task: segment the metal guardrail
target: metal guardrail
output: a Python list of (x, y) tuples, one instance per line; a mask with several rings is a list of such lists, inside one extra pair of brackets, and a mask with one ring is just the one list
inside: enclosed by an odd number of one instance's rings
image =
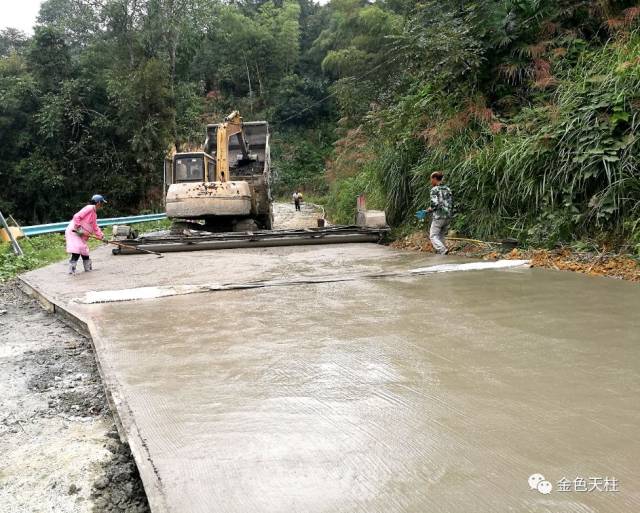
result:
[[(158, 213), (156, 214), (151, 214), (135, 216), (130, 216), (111, 218), (106, 218), (98, 219), (98, 225), (102, 227), (120, 224), (132, 224), (144, 222), (161, 220), (167, 218), (166, 213)], [(27, 236), (32, 236), (45, 234), (49, 233), (64, 232), (69, 223), (69, 221), (58, 223), (54, 223), (30, 226), (26, 227), (21, 227), (22, 232)]]

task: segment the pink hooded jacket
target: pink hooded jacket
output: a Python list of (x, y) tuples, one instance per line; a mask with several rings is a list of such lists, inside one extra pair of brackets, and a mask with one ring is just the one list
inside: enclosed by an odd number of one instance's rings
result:
[[(67, 253), (75, 253), (87, 256), (89, 255), (89, 248), (87, 244), (90, 234), (92, 234), (101, 239), (103, 238), (103, 234), (97, 224), (96, 206), (91, 204), (84, 207), (74, 215), (71, 221), (65, 231), (66, 247)], [(73, 231), (81, 227), (84, 233), (81, 237)]]

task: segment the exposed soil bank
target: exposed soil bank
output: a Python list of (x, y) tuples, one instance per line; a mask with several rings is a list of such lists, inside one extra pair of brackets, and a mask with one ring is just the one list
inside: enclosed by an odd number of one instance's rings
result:
[[(460, 241), (449, 241), (450, 254), (462, 255), (490, 260), (501, 258), (530, 260), (533, 267), (577, 272), (595, 276), (606, 276), (636, 282), (640, 282), (640, 263), (631, 256), (612, 253), (582, 252), (575, 251), (569, 248), (561, 248), (552, 250), (540, 249), (516, 249), (504, 254), (496, 251), (496, 246)], [(391, 246), (395, 248), (426, 252), (432, 252), (433, 249), (427, 235), (421, 231), (394, 241)]]
[(0, 455), (0, 513), (54, 512), (59, 513), (94, 513), (111, 512), (141, 513), (149, 511), (137, 472), (128, 448), (120, 442), (107, 404), (90, 343), (55, 317), (42, 310), (37, 303), (23, 295), (12, 283), (0, 285)]

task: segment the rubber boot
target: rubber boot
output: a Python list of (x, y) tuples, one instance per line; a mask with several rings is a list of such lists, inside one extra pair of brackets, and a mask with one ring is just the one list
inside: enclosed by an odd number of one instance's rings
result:
[(83, 260), (84, 271), (87, 272), (91, 271), (92, 269), (92, 263), (90, 259), (85, 259), (87, 260)]
[(76, 271), (77, 261), (70, 260), (69, 263), (69, 267), (68, 274), (73, 275), (77, 272)]

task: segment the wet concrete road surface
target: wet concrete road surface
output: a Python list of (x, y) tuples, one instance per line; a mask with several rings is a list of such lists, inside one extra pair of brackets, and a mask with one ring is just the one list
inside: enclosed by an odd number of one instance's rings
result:
[[(456, 260), (399, 252), (373, 245), (346, 246), (190, 253), (162, 259), (97, 255), (98, 272), (66, 281), (57, 266), (27, 274), (25, 279), (89, 322), (105, 379), (118, 409), (155, 512), (414, 512), (418, 513), (529, 512), (631, 512), (640, 510), (640, 447), (636, 439), (640, 419), (640, 288), (630, 283), (559, 272), (526, 269), (443, 273), (425, 276), (206, 293), (84, 306), (71, 301), (88, 291), (149, 286), (159, 282), (181, 284), (419, 267)], [(529, 488), (528, 477), (541, 472), (554, 488), (548, 495)], [(582, 477), (593, 490), (579, 492)]]

